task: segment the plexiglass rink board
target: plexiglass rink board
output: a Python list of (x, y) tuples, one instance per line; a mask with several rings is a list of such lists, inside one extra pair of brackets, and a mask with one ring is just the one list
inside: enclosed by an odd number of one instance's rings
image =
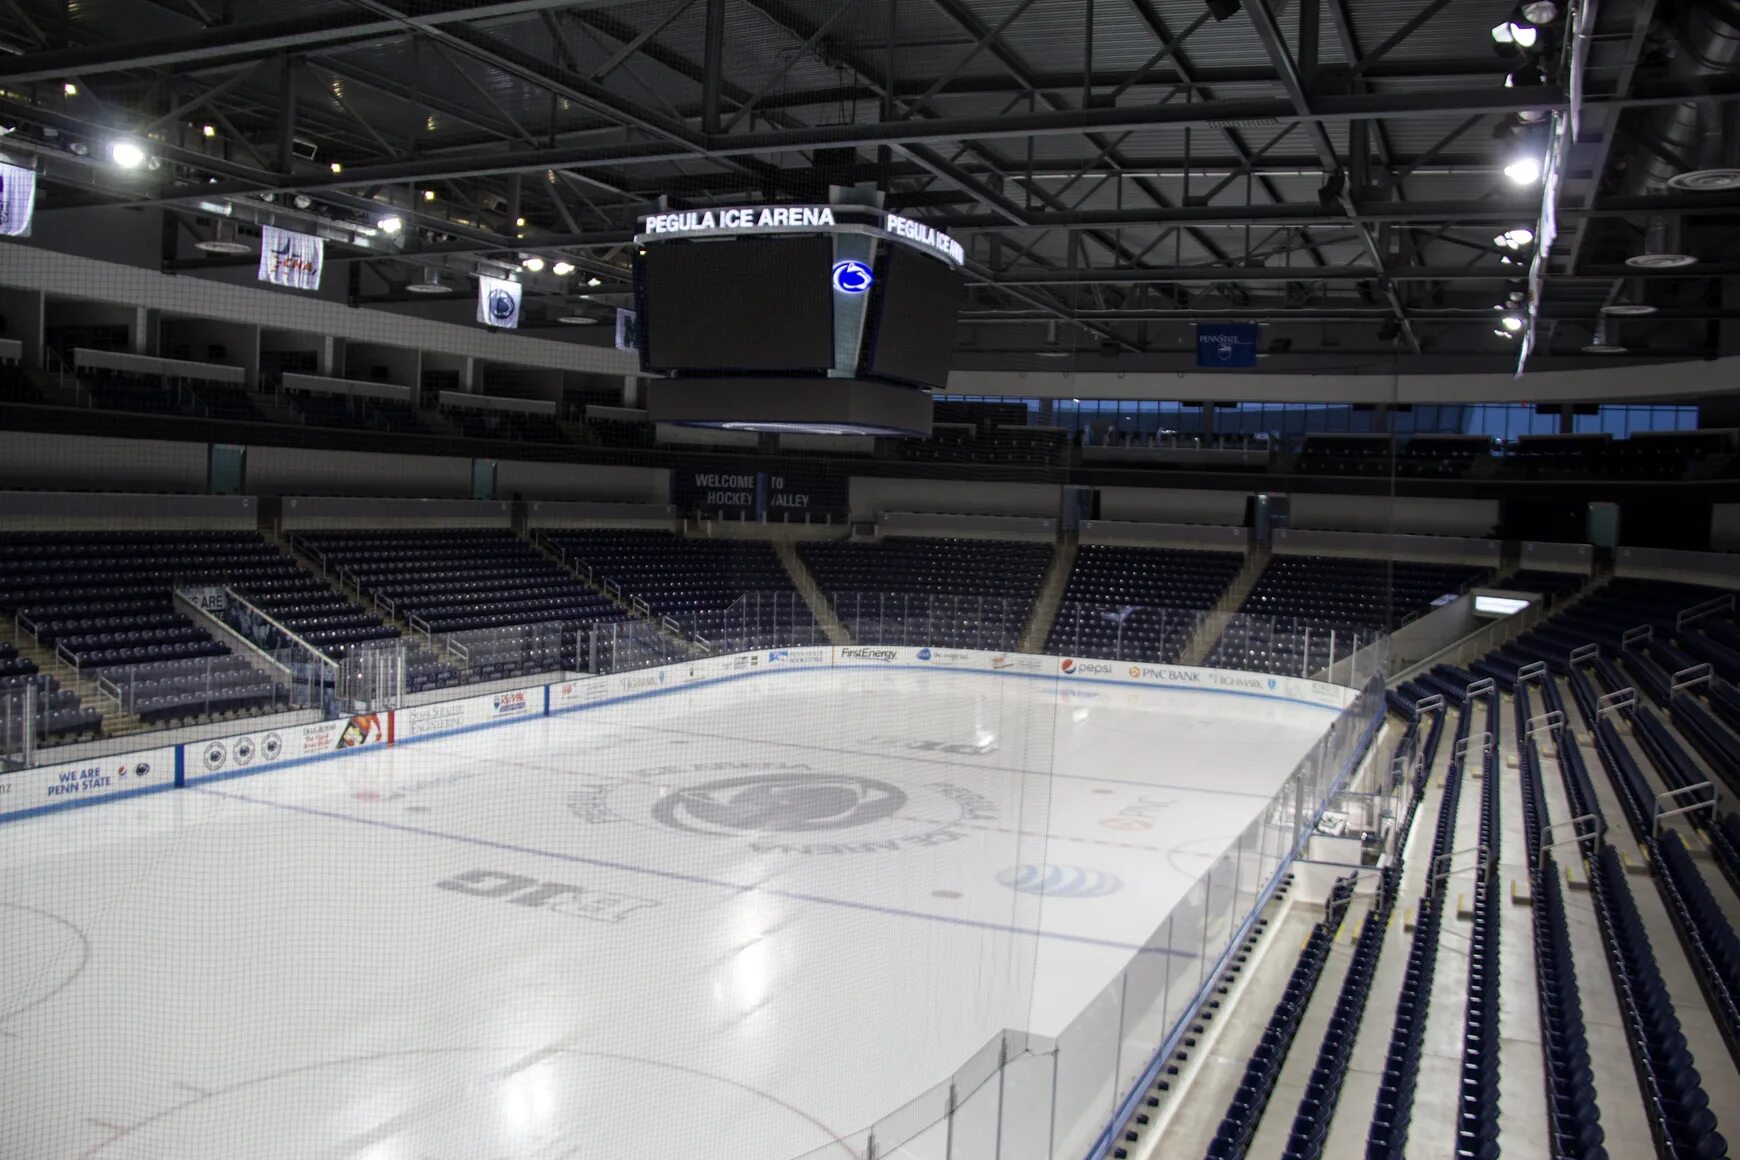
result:
[[(1337, 713), (1268, 697), (870, 667), (777, 672), (7, 825), (0, 864), (0, 1053), (8, 1079), (0, 1155), (39, 1158), (351, 1157), (369, 1160), (541, 1157), (865, 1155), (876, 1124), (890, 1144), (926, 1148), (952, 1078), (960, 1084), (954, 1137), (965, 1148), (981, 1120), (1025, 1133), (1036, 1157), (1085, 1150), (1165, 1030), (1154, 1003), (1181, 1010), (1252, 890), (1277, 865), (1273, 799)], [(1003, 1074), (971, 1065), (1009, 1027), (1057, 1042), (1015, 1052)]]

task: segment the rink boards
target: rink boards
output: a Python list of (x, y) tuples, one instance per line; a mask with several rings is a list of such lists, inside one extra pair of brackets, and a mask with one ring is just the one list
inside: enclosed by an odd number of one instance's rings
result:
[(1235, 670), (953, 648), (862, 646), (798, 646), (717, 656), (603, 676), (577, 676), (557, 682), (317, 722), (267, 729), (0, 774), (0, 821), (115, 800), (367, 751), (379, 746), (409, 743), (698, 687), (794, 670), (844, 668), (965, 671), (1060, 683), (1101, 683), (1222, 693), (1341, 710), (1353, 702), (1355, 690), (1325, 682)]

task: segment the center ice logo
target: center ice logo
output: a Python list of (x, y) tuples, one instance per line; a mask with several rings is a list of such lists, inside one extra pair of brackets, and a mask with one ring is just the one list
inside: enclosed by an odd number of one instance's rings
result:
[(692, 766), (661, 766), (583, 788), (568, 796), (569, 809), (589, 824), (633, 823), (663, 832), (743, 841), (759, 853), (844, 854), (896, 851), (915, 846), (935, 846), (969, 837), (973, 823), (995, 823), (996, 803), (980, 793), (947, 783), (900, 783), (858, 775), (820, 771), (803, 764), (717, 762)]
[(662, 799), (653, 809), (653, 817), (667, 827), (697, 833), (723, 835), (752, 833), (848, 830), (892, 817), (909, 801), (906, 794), (893, 784), (865, 777), (800, 773), (780, 773), (721, 779), (689, 787)]

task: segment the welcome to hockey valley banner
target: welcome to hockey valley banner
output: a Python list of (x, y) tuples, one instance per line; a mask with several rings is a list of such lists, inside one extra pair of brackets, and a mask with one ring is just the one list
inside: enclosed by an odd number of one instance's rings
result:
[(0, 162), (0, 236), (27, 236), (31, 230), (37, 174), (32, 170)]
[(278, 285), (308, 291), (319, 290), (324, 256), (324, 242), (321, 238), (271, 226), (262, 226), (262, 239), (258, 279)]
[(480, 275), (477, 320), (486, 325), (504, 328), (518, 328), (520, 317), (522, 288), (519, 284), (503, 279)]

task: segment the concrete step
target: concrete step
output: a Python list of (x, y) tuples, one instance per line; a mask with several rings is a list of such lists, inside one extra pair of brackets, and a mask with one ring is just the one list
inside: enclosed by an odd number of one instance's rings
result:
[(815, 622), (821, 626), (829, 641), (837, 647), (852, 644), (851, 638), (846, 628), (833, 611), (824, 593), (796, 550), (796, 542), (784, 538), (773, 541), (776, 553), (798, 592), (804, 600)]
[(1028, 622), (1020, 639), (1019, 651), (1027, 653), (1043, 653), (1054, 623), (1078, 554), (1079, 537), (1075, 532), (1066, 533), (1053, 552)]

